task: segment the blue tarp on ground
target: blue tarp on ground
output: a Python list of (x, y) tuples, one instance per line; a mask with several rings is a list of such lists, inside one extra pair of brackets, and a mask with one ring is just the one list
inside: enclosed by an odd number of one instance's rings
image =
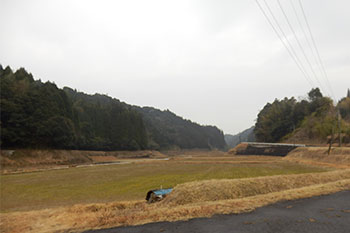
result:
[(165, 189), (153, 190), (153, 193), (157, 195), (165, 195), (171, 192), (172, 190), (172, 188), (168, 188), (170, 189)]
[(167, 188), (169, 189), (165, 189), (151, 190), (149, 191), (146, 196), (146, 200), (149, 201), (153, 202), (154, 201), (149, 198), (151, 198), (151, 194), (153, 194), (157, 196), (158, 197), (162, 198), (168, 194), (174, 189), (170, 188)]

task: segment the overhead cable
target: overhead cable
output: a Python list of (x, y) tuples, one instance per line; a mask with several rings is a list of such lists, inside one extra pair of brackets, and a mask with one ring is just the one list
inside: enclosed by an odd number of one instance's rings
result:
[(315, 61), (318, 65), (320, 69), (321, 74), (322, 73), (322, 69), (320, 65), (316, 55), (309, 39), (309, 38), (306, 33), (303, 25), (298, 14), (295, 6), (293, 2), (295, 0), (289, 0), (290, 3), (299, 25), (303, 33), (304, 37), (306, 40), (309, 48), (313, 56)]
[(326, 71), (323, 63), (319, 52), (314, 39), (310, 26), (307, 19), (306, 14), (303, 7), (301, 0), (299, 0), (299, 5), (301, 9), (303, 16), (307, 26), (308, 31), (310, 35), (312, 43), (316, 52), (319, 62), (322, 68), (323, 73), (327, 82), (332, 95), (335, 101), (335, 98), (333, 90), (330, 82), (328, 78), (328, 75)]
[(280, 0), (277, 0), (278, 5), (289, 27), (292, 32), (295, 39), (296, 40), (299, 47), (307, 63), (310, 68), (311, 71), (317, 82), (320, 86), (321, 90), (325, 91), (322, 84), (318, 78), (313, 67), (308, 58), (307, 54), (306, 54), (304, 49), (292, 25), (289, 20), (287, 15), (284, 10), (281, 3), (280, 4)]
[[(258, 0), (255, 0), (259, 8), (276, 34), (284, 46), (303, 75), (310, 85), (312, 87), (314, 87), (313, 83), (311, 79), (305, 69), (302, 63), (296, 53), (285, 34), (271, 10), (265, 0), (263, 0), (265, 4), (265, 5), (270, 13), (280, 31), (280, 34), (267, 14)], [(287, 42), (284, 41), (282, 37), (284, 37), (286, 41)], [(289, 45), (290, 47), (287, 46)]]

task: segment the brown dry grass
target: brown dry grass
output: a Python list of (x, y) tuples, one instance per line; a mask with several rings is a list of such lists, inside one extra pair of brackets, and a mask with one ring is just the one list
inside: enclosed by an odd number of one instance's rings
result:
[[(178, 184), (195, 181), (215, 179), (236, 179), (253, 177), (279, 175), (313, 173), (330, 171), (330, 169), (319, 168), (296, 164), (285, 161), (280, 157), (273, 158), (276, 163), (264, 163), (264, 156), (260, 156), (246, 163), (240, 163), (246, 159), (242, 157), (233, 157), (230, 161), (237, 161), (237, 164), (227, 163), (215, 164), (216, 160), (209, 160), (210, 164), (203, 163), (187, 164), (177, 160), (170, 160), (164, 161), (156, 160), (133, 163), (104, 166), (78, 167), (60, 170), (56, 170), (10, 175), (0, 175), (0, 212), (24, 211), (69, 206), (76, 204), (84, 204), (100, 202), (123, 201), (130, 201), (143, 199), (149, 190), (161, 187), (174, 187)], [(261, 163), (256, 163), (256, 161), (261, 161)]]
[[(188, 161), (177, 161), (172, 164), (238, 164), (236, 165), (243, 164), (247, 164), (245, 165), (254, 164), (275, 164), (279, 162), (284, 162), (282, 161), (263, 161), (255, 160), (248, 161), (250, 160), (244, 161), (199, 161), (192, 160)], [(151, 163), (153, 164), (157, 162), (157, 161), (153, 162), (154, 161), (150, 161), (144, 160), (146, 161), (141, 161), (138, 163), (144, 163), (142, 164)], [(159, 164), (161, 161), (158, 161)]]
[(94, 163), (105, 162), (112, 162), (117, 161), (117, 158), (113, 156), (89, 156), (90, 160), (91, 158)]
[[(209, 217), (215, 214), (239, 213), (255, 210), (253, 209), (279, 201), (310, 197), (332, 193), (343, 190), (350, 190), (350, 169), (340, 170), (322, 173), (313, 173), (294, 175), (283, 175), (252, 178), (197, 181), (177, 185), (172, 193), (162, 202), (150, 205), (143, 201), (130, 201), (95, 204), (81, 204), (70, 207), (63, 207), (31, 211), (26, 211), (0, 214), (0, 232), (12, 232), (16, 233), (23, 232), (74, 232), (86, 230), (119, 226), (144, 224), (151, 222), (184, 220), (199, 217)], [(248, 164), (261, 164), (270, 163), (274, 165), (293, 164), (288, 161), (324, 166), (332, 166), (336, 168), (346, 168), (349, 163), (348, 150), (333, 150), (330, 158), (323, 153), (327, 148), (307, 148), (300, 151), (296, 150), (286, 157), (248, 156), (233, 156), (229, 157), (222, 155), (218, 157), (184, 156), (180, 159), (174, 156), (169, 162), (186, 166), (190, 164), (215, 164), (219, 163), (238, 164)], [(156, 165), (161, 165), (166, 162), (158, 161), (151, 161)], [(144, 161), (140, 163), (150, 163)]]
[[(253, 178), (234, 180), (226, 180), (221, 183), (217, 180), (198, 182), (193, 182), (177, 186), (172, 194), (166, 201), (150, 205), (143, 201), (123, 202), (118, 202), (102, 204), (75, 205), (71, 207), (60, 208), (23, 212), (0, 214), (1, 218), (1, 223), (0, 227), (2, 232), (12, 232), (16, 233), (23, 232), (73, 232), (82, 231), (87, 229), (104, 228), (116, 226), (145, 224), (150, 222), (183, 220), (198, 217), (209, 217), (215, 214), (222, 214), (246, 212), (265, 205), (284, 200), (289, 200), (327, 194), (350, 189), (350, 170), (340, 170), (324, 173)], [(210, 185), (210, 190), (216, 190), (222, 195), (219, 191), (228, 192), (220, 188), (224, 187), (229, 188), (236, 184), (234, 192), (239, 195), (223, 196), (218, 196), (207, 193), (211, 198), (205, 198), (203, 194), (199, 199), (189, 196), (188, 192), (184, 188), (189, 186), (193, 188), (198, 187), (195, 192), (206, 192)], [(253, 186), (257, 185), (266, 192), (259, 191)], [(188, 197), (191, 201), (186, 200)]]
[(205, 157), (175, 157), (171, 158), (171, 160), (176, 161), (227, 161), (238, 162), (255, 161), (264, 162), (268, 161), (272, 161), (276, 162), (281, 160), (281, 156), (267, 156), (251, 155), (247, 156), (241, 155), (237, 155), (231, 156), (233, 155), (227, 155), (229, 156), (225, 156)]
[(237, 153), (238, 152), (246, 150), (248, 146), (248, 143), (241, 143), (239, 144), (235, 147), (233, 148), (228, 151), (228, 154), (232, 155), (236, 155)]
[(116, 161), (118, 159), (129, 159), (152, 158), (165, 158), (166, 156), (160, 152), (147, 150), (141, 151), (93, 151), (71, 150), (51, 150), (29, 149), (20, 149), (16, 150), (0, 150), (0, 170), (2, 174), (26, 172), (29, 172), (54, 168), (64, 168), (73, 165), (91, 164), (95, 163)]
[(168, 156), (173, 157), (188, 157), (190, 156), (195, 157), (199, 156), (200, 157), (218, 157), (227, 156), (226, 152), (218, 150), (209, 150), (193, 149), (189, 149), (187, 150), (174, 150), (162, 151), (162, 153)]
[(336, 147), (331, 149), (330, 155), (328, 155), (328, 147), (306, 147), (304, 148), (297, 148), (289, 153), (283, 160), (306, 164), (326, 167), (341, 168), (350, 168), (350, 147)]
[[(173, 164), (191, 164), (198, 165), (203, 164), (210, 165), (208, 164), (219, 165), (221, 164), (226, 165), (232, 164), (230, 165), (266, 165), (270, 164), (273, 165), (292, 164), (296, 163), (290, 163), (281, 159), (284, 157), (278, 156), (271, 156), (251, 155), (247, 156), (241, 155), (229, 155), (227, 156), (210, 157), (194, 156), (187, 157), (179, 156), (169, 158), (169, 161)], [(160, 164), (165, 162), (161, 160), (141, 159), (134, 160), (123, 160), (128, 161), (135, 163), (142, 164)], [(122, 159), (117, 161), (123, 161)]]
[(191, 157), (176, 157), (170, 158), (170, 160), (179, 164), (239, 164), (275, 164), (282, 163), (285, 161), (282, 161), (282, 157), (278, 156), (255, 156), (257, 155), (244, 156), (236, 155), (234, 156), (226, 154), (229, 156), (207, 157), (197, 157), (199, 156)]
[(190, 182), (177, 185), (172, 193), (166, 198), (162, 204), (173, 206), (199, 202), (214, 201), (240, 198), (274, 192), (324, 183), (332, 182), (344, 179), (350, 179), (350, 170), (344, 170), (342, 171), (336, 171), (321, 173), (298, 174), (290, 175), (282, 175), (262, 177), (252, 178), (234, 179), (209, 180)]

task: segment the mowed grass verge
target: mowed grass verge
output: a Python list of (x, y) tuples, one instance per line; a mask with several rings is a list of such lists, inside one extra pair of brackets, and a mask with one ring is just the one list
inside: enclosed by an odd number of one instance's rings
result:
[[(77, 204), (98, 203), (117, 201), (127, 201), (144, 199), (147, 191), (151, 189), (173, 187), (186, 182), (215, 179), (231, 179), (264, 176), (307, 173), (329, 171), (328, 169), (313, 167), (287, 162), (278, 157), (274, 158), (252, 157), (253, 162), (246, 159), (241, 159), (237, 158), (217, 160), (213, 163), (188, 163), (188, 159), (163, 161), (155, 161), (143, 163), (75, 168), (29, 173), (6, 175), (0, 176), (1, 188), (0, 202), (1, 212), (8, 212), (39, 209)], [(233, 162), (240, 162), (236, 164)]]

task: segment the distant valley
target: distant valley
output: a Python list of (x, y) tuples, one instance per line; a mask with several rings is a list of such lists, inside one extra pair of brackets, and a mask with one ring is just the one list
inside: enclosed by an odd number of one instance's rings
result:
[(235, 135), (227, 134), (224, 135), (226, 144), (227, 144), (228, 148), (233, 148), (242, 142), (255, 142), (254, 128), (256, 128), (253, 126)]
[(323, 95), (318, 88), (311, 89), (306, 98), (298, 101), (293, 97), (267, 103), (258, 114), (255, 125), (235, 135), (225, 134), (215, 126), (205, 126), (183, 118), (168, 110), (161, 110), (151, 107), (144, 107), (134, 106), (108, 96), (99, 94), (89, 95), (65, 86), (62, 90), (53, 83), (37, 80), (23, 68), (14, 71), (9, 67), (3, 68), (0, 64), (1, 92), (1, 148), (8, 149), (61, 149), (110, 151), (125, 150), (180, 150), (185, 149), (226, 150), (234, 147), (241, 142), (284, 142), (314, 144), (319, 145), (329, 143), (332, 137), (334, 142), (346, 144), (350, 143), (350, 91), (337, 103), (333, 103), (332, 99)]

